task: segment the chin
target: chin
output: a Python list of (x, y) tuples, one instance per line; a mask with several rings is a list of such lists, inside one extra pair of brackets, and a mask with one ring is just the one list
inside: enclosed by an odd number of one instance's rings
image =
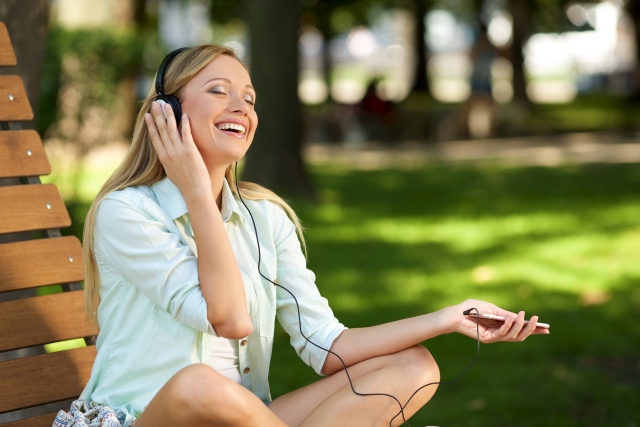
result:
[(247, 151), (237, 152), (239, 153), (232, 152), (218, 153), (216, 154), (212, 153), (209, 157), (216, 160), (214, 163), (221, 164), (227, 166), (236, 162), (242, 159), (245, 155)]

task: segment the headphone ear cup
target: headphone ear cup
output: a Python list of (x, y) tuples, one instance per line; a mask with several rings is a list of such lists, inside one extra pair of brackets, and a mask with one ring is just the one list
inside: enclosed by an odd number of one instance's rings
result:
[(174, 113), (175, 119), (176, 121), (176, 125), (179, 126), (181, 122), (182, 112), (181, 105), (177, 97), (176, 97), (172, 95), (168, 95), (163, 98), (171, 107)]

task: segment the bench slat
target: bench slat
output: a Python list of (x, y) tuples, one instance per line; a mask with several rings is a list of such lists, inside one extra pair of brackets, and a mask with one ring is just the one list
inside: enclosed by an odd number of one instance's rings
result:
[(37, 132), (30, 130), (21, 130), (19, 131), (8, 131), (0, 132), (0, 178), (46, 175), (51, 174), (51, 167), (46, 155), (43, 145)]
[(77, 237), (73, 236), (64, 237), (42, 239), (3, 244), (0, 244), (0, 292), (12, 291), (48, 285), (69, 283), (83, 281), (82, 247)]
[(7, 412), (34, 406), (78, 397), (88, 381), (97, 352), (94, 345), (82, 348), (6, 361), (0, 363), (0, 413)]
[(17, 63), (16, 57), (12, 46), (6, 25), (2, 22), (0, 22), (0, 66), (15, 66)]
[(33, 119), (33, 113), (25, 89), (21, 80), (18, 76), (0, 76), (0, 121), (24, 121)]
[(34, 184), (27, 185), (0, 187), (0, 234), (27, 231), (69, 227), (72, 224), (61, 196), (54, 184)]
[(0, 303), (0, 338), (0, 351), (7, 351), (27, 347), (95, 335), (98, 333), (98, 328), (88, 321), (84, 307), (84, 291), (74, 291), (22, 299)]
[[(58, 412), (44, 415), (11, 422), (10, 423), (0, 424), (3, 427), (51, 427), (56, 416)], [(60, 408), (68, 412), (69, 408)]]

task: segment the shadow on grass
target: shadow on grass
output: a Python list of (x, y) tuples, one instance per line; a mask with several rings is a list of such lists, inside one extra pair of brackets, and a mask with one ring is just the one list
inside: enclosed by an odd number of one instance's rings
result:
[[(552, 249), (556, 242), (580, 238), (596, 248), (599, 239), (613, 239), (631, 232), (640, 238), (640, 168), (636, 165), (599, 165), (508, 169), (489, 166), (475, 167), (426, 165), (424, 170), (351, 171), (315, 168), (315, 176), (325, 203), (337, 208), (323, 212), (323, 206), (298, 206), (298, 210), (309, 230), (310, 266), (317, 274), (319, 287), (332, 303), (336, 316), (348, 326), (368, 326), (420, 314), (469, 297), (498, 298), (514, 310), (525, 308), (553, 326), (549, 337), (533, 337), (521, 344), (483, 345), (478, 363), (456, 386), (442, 386), (432, 401), (414, 417), (412, 425), (471, 426), (565, 426), (640, 425), (636, 404), (640, 397), (638, 389), (640, 326), (632, 320), (640, 314), (640, 275), (637, 268), (623, 259), (611, 269), (618, 271), (603, 280), (608, 300), (594, 307), (582, 304), (581, 290), (535, 286), (535, 279), (503, 280), (479, 285), (470, 279), (472, 268), (501, 260), (506, 265), (527, 257), (527, 251)], [(486, 233), (499, 236), (474, 247), (461, 249), (457, 244), (470, 238), (461, 233), (447, 239), (414, 238), (410, 243), (382, 239), (370, 228), (353, 239), (344, 239), (339, 233), (379, 224), (381, 218), (413, 224), (400, 230), (416, 230), (431, 223), (447, 225), (452, 220), (482, 228), (487, 219), (498, 219)], [(276, 396), (318, 379), (287, 346), (287, 338), (280, 329), (275, 343), (271, 379), (273, 391)], [(455, 378), (474, 357), (475, 344), (465, 336), (449, 335), (430, 340), (427, 344), (439, 363), (444, 381)], [(565, 246), (558, 246), (560, 254), (540, 260), (539, 269), (556, 269), (591, 288), (590, 276), (597, 274), (599, 255), (589, 249), (561, 254)], [(508, 234), (502, 227), (504, 217), (522, 217), (535, 225), (530, 231)], [(407, 271), (428, 277), (406, 299)], [(553, 224), (537, 226), (535, 216), (544, 216)], [(572, 267), (581, 255), (588, 265)], [(612, 241), (602, 252), (616, 251)], [(552, 223), (568, 218), (566, 227)], [(358, 303), (341, 303), (357, 296)], [(603, 258), (616, 256), (603, 252)]]
[[(581, 306), (574, 295), (560, 292), (537, 292), (535, 297), (544, 314), (544, 320), (552, 325), (552, 335), (531, 337), (523, 343), (505, 343), (482, 345), (478, 362), (456, 385), (441, 385), (433, 400), (410, 420), (414, 426), (434, 425), (445, 426), (588, 426), (639, 425), (637, 402), (640, 397), (637, 385), (640, 381), (640, 362), (637, 357), (640, 328), (638, 322), (629, 321), (640, 314), (640, 298), (637, 280), (619, 286), (607, 303), (599, 306)], [(317, 376), (299, 360), (288, 344), (288, 338), (282, 329), (277, 328), (270, 377), (273, 395), (277, 396), (317, 380)], [(443, 381), (451, 381), (473, 360), (476, 351), (475, 342), (468, 338), (456, 334), (438, 337), (425, 343), (439, 363)], [(418, 305), (407, 304), (383, 309), (373, 308), (367, 312), (336, 312), (337, 316), (348, 325), (361, 325), (382, 323), (421, 313)], [(502, 287), (508, 293), (510, 283)], [(567, 307), (549, 309), (545, 302), (554, 307)]]

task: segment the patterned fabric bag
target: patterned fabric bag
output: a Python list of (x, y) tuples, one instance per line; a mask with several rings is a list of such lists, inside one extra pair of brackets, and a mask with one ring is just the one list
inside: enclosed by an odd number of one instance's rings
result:
[[(89, 403), (83, 400), (77, 400), (71, 403), (70, 412), (59, 411), (53, 423), (52, 427), (124, 427), (127, 420), (127, 413), (121, 410), (115, 411), (111, 408), (107, 406), (99, 405), (93, 402)], [(128, 425), (128, 427), (133, 427), (135, 420)]]

